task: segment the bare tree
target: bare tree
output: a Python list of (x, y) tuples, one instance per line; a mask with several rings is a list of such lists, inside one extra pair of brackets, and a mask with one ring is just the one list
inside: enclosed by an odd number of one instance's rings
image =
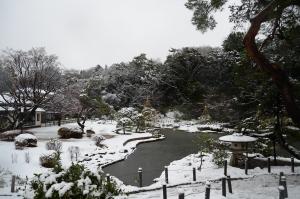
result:
[(1, 78), (0, 89), (0, 93), (3, 102), (0, 106), (7, 111), (8, 114), (9, 128), (21, 128), (27, 120), (34, 114), (37, 108), (46, 105), (59, 89), (61, 85), (61, 72), (58, 66), (57, 56), (53, 55), (47, 55), (44, 48), (34, 48), (28, 51), (7, 50), (1, 58), (1, 63), (6, 74), (5, 78)]

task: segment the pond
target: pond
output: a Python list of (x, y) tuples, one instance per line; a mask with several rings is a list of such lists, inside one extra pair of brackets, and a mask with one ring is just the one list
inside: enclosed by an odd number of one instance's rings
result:
[[(198, 149), (196, 140), (197, 140), (198, 133), (188, 133), (183, 131), (172, 129), (161, 129), (161, 133), (165, 135), (166, 139), (161, 141), (146, 143), (139, 145), (133, 154), (129, 155), (125, 161), (121, 161), (111, 165), (103, 169), (104, 172), (113, 175), (125, 183), (123, 184), (138, 186), (138, 168), (142, 167), (143, 171), (143, 186), (151, 185), (154, 179), (160, 176), (163, 171), (165, 166), (169, 165), (172, 161), (181, 159), (186, 156), (193, 153), (197, 153)], [(278, 156), (291, 157), (288, 153), (277, 145), (276, 149)], [(225, 134), (219, 133), (208, 133), (211, 138), (217, 139)], [(300, 148), (300, 144), (299, 139), (296, 139), (292, 142), (292, 138), (287, 139), (295, 146)]]
[[(143, 170), (143, 186), (146, 186), (152, 184), (154, 179), (160, 176), (165, 166), (169, 165), (172, 161), (176, 160), (181, 159), (189, 154), (198, 152), (197, 148), (196, 139), (199, 134), (195, 133), (187, 133), (183, 131), (168, 129), (162, 129), (161, 133), (165, 135), (166, 139), (160, 141), (142, 144), (138, 146), (134, 153), (128, 156), (128, 158), (124, 161), (119, 162), (109, 166), (103, 169), (105, 173), (108, 173), (118, 178), (126, 184), (138, 186), (137, 178), (138, 174), (137, 171), (140, 166)], [(223, 135), (221, 134), (209, 134), (213, 137), (217, 138)]]

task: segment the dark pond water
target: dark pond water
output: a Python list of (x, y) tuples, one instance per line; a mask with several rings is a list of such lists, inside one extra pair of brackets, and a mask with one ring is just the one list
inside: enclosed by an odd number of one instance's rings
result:
[[(161, 133), (165, 135), (166, 139), (156, 142), (146, 143), (139, 145), (133, 154), (129, 155), (127, 159), (109, 166), (103, 169), (105, 173), (108, 173), (118, 178), (126, 184), (138, 186), (138, 168), (142, 167), (143, 171), (143, 186), (146, 186), (152, 184), (154, 179), (160, 176), (160, 175), (164, 169), (164, 166), (169, 165), (172, 161), (181, 159), (189, 154), (197, 152), (197, 139), (198, 133), (189, 133), (182, 131), (171, 129), (161, 129)], [(277, 146), (277, 154), (280, 156), (290, 157), (290, 155), (284, 150)], [(288, 139), (294, 146), (298, 146), (300, 149), (300, 144), (299, 139), (295, 139), (294, 137)], [(225, 134), (209, 133), (210, 137), (217, 139)]]
[[(142, 144), (137, 147), (136, 151), (132, 154), (124, 161), (119, 162), (107, 167), (103, 169), (105, 172), (117, 177), (121, 180), (126, 184), (131, 185), (138, 185), (137, 180), (138, 174), (137, 172), (139, 167), (143, 168), (143, 186), (146, 186), (152, 184), (154, 179), (160, 176), (160, 175), (164, 169), (164, 166), (169, 165), (172, 161), (180, 159), (192, 153), (197, 153), (197, 145), (195, 141), (199, 134), (193, 133), (187, 133), (182, 131), (167, 129), (162, 129), (161, 133), (165, 135), (167, 139), (160, 141)], [(223, 134), (211, 134), (211, 136), (217, 138)]]

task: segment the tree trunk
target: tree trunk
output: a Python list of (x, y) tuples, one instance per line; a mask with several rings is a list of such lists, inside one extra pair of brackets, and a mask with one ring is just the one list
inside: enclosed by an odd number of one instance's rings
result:
[[(82, 132), (84, 132), (85, 124), (84, 126), (86, 119), (85, 115), (84, 117), (82, 116), (83, 110), (82, 108), (81, 110), (78, 114), (77, 117), (77, 123), (79, 126)], [(82, 121), (81, 123), (81, 119), (82, 117)]]
[[(255, 41), (255, 37), (256, 37), (260, 29), (262, 23), (267, 21), (274, 17), (275, 13), (279, 9), (283, 10), (285, 8), (291, 5), (294, 1), (277, 1), (275, 0), (270, 3), (259, 13), (251, 20), (251, 24), (244, 38), (244, 43), (246, 51), (249, 57), (266, 73), (270, 75), (273, 81), (277, 87), (283, 99), (286, 110), (288, 114), (296, 125), (300, 127), (300, 110), (295, 101), (289, 80), (288, 76), (285, 72), (279, 65), (272, 63), (259, 51)], [(279, 144), (285, 149), (292, 155), (299, 159), (300, 159), (300, 151), (293, 147), (288, 144), (282, 135), (282, 131), (276, 131), (276, 135), (279, 140)]]
[(274, 164), (277, 165), (277, 160), (276, 147), (276, 142), (275, 137), (272, 138), (273, 150)]
[(272, 1), (267, 7), (254, 17), (251, 21), (251, 25), (247, 33), (244, 38), (244, 43), (246, 51), (249, 56), (263, 71), (270, 75), (273, 81), (277, 87), (283, 99), (285, 107), (289, 115), (297, 126), (300, 126), (300, 110), (295, 101), (289, 80), (288, 76), (285, 72), (279, 65), (272, 63), (259, 51), (255, 41), (255, 38), (258, 33), (260, 29), (261, 24), (269, 19), (269, 15), (274, 14), (274, 9), (279, 6), (279, 1)]
[(80, 121), (80, 117), (77, 118), (77, 123), (79, 126), (82, 132), (84, 132), (85, 124), (84, 126), (85, 120), (84, 118), (82, 122)]
[(201, 150), (200, 155), (200, 165), (199, 168), (201, 172), (202, 169), (203, 159), (203, 155)]

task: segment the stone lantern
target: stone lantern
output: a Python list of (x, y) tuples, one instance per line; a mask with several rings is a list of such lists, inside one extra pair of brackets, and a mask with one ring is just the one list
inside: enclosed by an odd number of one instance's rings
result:
[(229, 165), (230, 164), (232, 166), (239, 166), (239, 161), (243, 159), (243, 155), (245, 152), (248, 156), (249, 143), (255, 142), (258, 139), (248, 136), (238, 133), (233, 133), (235, 134), (223, 136), (219, 138), (219, 140), (225, 142), (230, 143), (230, 150), (232, 153), (232, 154)]

